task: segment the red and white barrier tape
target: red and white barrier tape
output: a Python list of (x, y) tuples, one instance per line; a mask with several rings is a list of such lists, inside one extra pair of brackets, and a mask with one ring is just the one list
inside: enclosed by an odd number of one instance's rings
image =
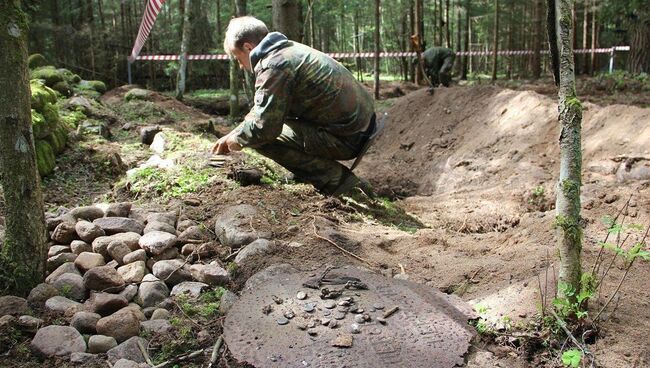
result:
[(148, 0), (146, 6), (145, 11), (143, 15), (140, 27), (130, 56), (128, 61), (132, 62), (137, 59), (138, 56), (147, 39), (150, 32), (155, 22), (157, 16), (160, 11), (165, 0)]
[[(575, 54), (596, 53), (610, 53), (614, 51), (629, 51), (629, 46), (617, 46), (610, 48), (584, 49), (573, 50)], [(362, 52), (360, 53), (329, 53), (328, 55), (335, 59), (350, 58), (375, 58), (375, 52)], [(174, 61), (179, 59), (179, 55), (143, 55), (135, 57), (135, 60), (166, 61)], [(230, 58), (225, 54), (204, 54), (200, 55), (188, 55), (188, 60), (227, 60)], [(503, 56), (532, 55), (535, 52), (531, 50), (505, 50), (498, 51), (498, 55)], [(416, 52), (381, 52), (379, 58), (400, 57), (412, 57), (416, 56)], [(464, 52), (456, 52), (456, 56), (489, 56), (494, 54), (490, 51), (476, 51)], [(541, 54), (548, 54), (549, 50), (542, 50)]]

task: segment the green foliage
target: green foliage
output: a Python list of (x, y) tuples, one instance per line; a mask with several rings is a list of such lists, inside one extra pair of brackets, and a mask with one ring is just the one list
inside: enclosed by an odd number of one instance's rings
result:
[(578, 291), (570, 284), (562, 282), (558, 283), (558, 295), (562, 296), (554, 298), (552, 302), (559, 316), (564, 319), (572, 318), (574, 316), (580, 321), (588, 316), (587, 306), (589, 301), (594, 296), (596, 285), (596, 278), (590, 273), (583, 273), (580, 282), (580, 290)]
[(577, 368), (579, 367), (582, 359), (582, 353), (580, 350), (576, 349), (572, 349), (565, 351), (562, 355), (562, 362), (566, 367)]
[(128, 178), (126, 183), (120, 185), (127, 186), (130, 191), (139, 196), (159, 196), (164, 199), (181, 197), (185, 194), (195, 192), (209, 184), (215, 169), (209, 168), (202, 169), (183, 166), (167, 170), (154, 167), (149, 167), (136, 170), (132, 176)]
[(60, 119), (64, 126), (70, 129), (76, 129), (80, 122), (88, 118), (82, 111), (78, 110), (60, 110)]
[(62, 95), (66, 97), (68, 97), (72, 96), (72, 89), (68, 83), (67, 81), (62, 81), (55, 83), (52, 87), (52, 89), (58, 92)]
[(57, 102), (57, 97), (55, 91), (44, 85), (44, 83), (40, 80), (36, 79), (30, 81), (31, 96), (31, 108), (41, 112), (43, 108), (46, 104), (53, 104)]

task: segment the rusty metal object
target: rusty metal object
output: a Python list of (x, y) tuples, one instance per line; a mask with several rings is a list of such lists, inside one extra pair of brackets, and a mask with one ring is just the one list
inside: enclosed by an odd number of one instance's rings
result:
[[(324, 306), (332, 299), (322, 300), (317, 293), (311, 293), (304, 301), (296, 298), (298, 292), (307, 290), (301, 284), (312, 275), (298, 272), (275, 275), (253, 289), (246, 290), (227, 316), (224, 327), (224, 336), (233, 357), (242, 362), (247, 362), (259, 368), (272, 367), (407, 367), (411, 368), (452, 367), (464, 364), (464, 356), (474, 335), (474, 329), (467, 324), (468, 320), (478, 317), (472, 308), (458, 298), (441, 293), (436, 289), (402, 280), (389, 279), (372, 272), (352, 267), (344, 267), (331, 272), (328, 276), (355, 277), (368, 286), (368, 290), (342, 290), (342, 294), (336, 301), (347, 301), (351, 305), (337, 307), (336, 313), (344, 315), (334, 327), (321, 323), (326, 319), (332, 320), (331, 311)], [(337, 337), (347, 334), (355, 323), (354, 345), (344, 348), (332, 346)], [(272, 304), (274, 295), (284, 299), (284, 303), (265, 316), (261, 311), (263, 306)], [(399, 312), (392, 315), (389, 320), (382, 320), (384, 306), (399, 306)], [(299, 311), (286, 325), (279, 325), (277, 321), (288, 310)], [(350, 312), (360, 310), (369, 316), (363, 323), (355, 322), (355, 314)], [(314, 305), (314, 310), (310, 312), (302, 311), (306, 304)], [(338, 311), (338, 308), (346, 309), (350, 311)]]

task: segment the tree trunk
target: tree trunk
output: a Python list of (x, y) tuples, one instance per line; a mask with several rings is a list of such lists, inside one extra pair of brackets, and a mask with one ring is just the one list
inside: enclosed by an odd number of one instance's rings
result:
[[(558, 296), (574, 300), (580, 288), (582, 232), (580, 219), (581, 166), (582, 162), (581, 151), (581, 131), (582, 107), (576, 95), (573, 51), (572, 49), (571, 0), (548, 0), (554, 6), (555, 30), (555, 41), (557, 46), (559, 90), (558, 90), (561, 131), (560, 138), (560, 174), (557, 188), (556, 209), (556, 218), (557, 240), (560, 256), (560, 262), (558, 284)], [(566, 293), (567, 288), (561, 286), (566, 285), (573, 287), (574, 293)]]
[(631, 34), (630, 43), (630, 53), (628, 59), (628, 70), (633, 73), (650, 73), (650, 15), (645, 15), (645, 19), (640, 17), (633, 23), (630, 30)]
[(496, 81), (497, 77), (498, 55), (498, 50), (499, 28), (499, 0), (494, 0), (495, 8), (495, 14), (494, 12), (495, 19), (494, 28), (493, 35), (494, 33), (493, 52), (492, 78), (492, 81)]
[(416, 50), (418, 61), (418, 66), (415, 71), (415, 82), (418, 86), (423, 82), (424, 78), (422, 70), (423, 70), (421, 56), (420, 52), (424, 51), (425, 47), (424, 42), (423, 28), (424, 30), (423, 21), (423, 15), (422, 0), (415, 0), (415, 18), (414, 22), (415, 28), (416, 44), (421, 45), (420, 49)]
[[(417, 32), (415, 26), (416, 23), (415, 0), (409, 0), (409, 19), (410, 25), (411, 35), (416, 35)], [(410, 81), (416, 83), (417, 77), (417, 73), (416, 68), (414, 63), (411, 63), (410, 68)], [(415, 52), (417, 51), (414, 47), (412, 42), (408, 42), (410, 43), (410, 51)]]
[[(359, 26), (360, 20), (360, 12), (359, 7), (355, 7), (354, 28), (355, 35), (354, 40), (354, 45), (355, 53), (360, 53), (360, 48), (361, 38)], [(357, 71), (357, 78), (363, 83), (362, 62), (361, 58), (357, 56), (355, 59)]]
[(542, 37), (542, 30), (543, 4), (543, 0), (535, 0), (534, 9), (534, 33), (533, 50), (532, 67), (533, 79), (536, 80), (540, 78), (541, 74), (541, 59)]
[(4, 244), (0, 244), (0, 294), (9, 293), (19, 295), (26, 295), (30, 289), (42, 281), (45, 274), (46, 244), (46, 230), (43, 210), (44, 206), (36, 162), (36, 155), (32, 129), (30, 102), (29, 73), (27, 67), (27, 20), (20, 8), (20, 0), (5, 0), (0, 3), (0, 48), (0, 68), (4, 71), (0, 75), (0, 85), (12, 88), (0, 88), (0, 184), (3, 189), (6, 208), (6, 231)]
[(273, 24), (273, 28), (277, 31), (282, 33), (291, 40), (295, 40), (297, 41), (301, 39), (300, 32), (301, 27), (299, 22), (300, 16), (299, 8), (297, 0), (272, 0)]
[[(462, 22), (461, 7), (459, 2), (456, 8), (457, 15), (456, 30), (456, 51), (462, 51)], [(456, 75), (462, 75), (462, 64), (460, 60), (456, 60)]]
[(450, 12), (450, 0), (446, 0), (445, 16), (446, 28), (446, 46), (449, 48), (453, 47), (452, 46), (451, 38), (450, 23), (449, 10)]
[(184, 13), (183, 29), (181, 45), (181, 51), (177, 79), (176, 100), (182, 101), (185, 90), (187, 67), (187, 56), (191, 35), (191, 24), (190, 20), (191, 6), (191, 0), (180, 0), (184, 1), (185, 15)]
[[(583, 17), (582, 45), (583, 50), (588, 48), (588, 36), (589, 2), (592, 0), (584, 0)], [(588, 73), (589, 67), (588, 62), (588, 58), (586, 53), (582, 53), (582, 58), (583, 64), (582, 69), (582, 73), (584, 74)]]
[[(465, 0), (465, 21), (464, 44), (464, 51), (470, 52), (470, 40), (469, 42), (470, 34), (470, 26), (471, 28), (470, 19), (470, 12), (471, 6), (470, 0)], [(468, 55), (462, 58), (462, 62), (461, 77), (462, 80), (467, 80), (469, 59), (470, 61), (472, 56)]]
[(380, 75), (380, 44), (381, 46), (380, 39), (381, 15), (381, 0), (375, 0), (375, 47), (374, 70), (374, 96), (377, 101), (379, 98), (380, 83), (379, 79)]
[(216, 33), (216, 40), (215, 40), (217, 45), (221, 46), (222, 39), (221, 34), (222, 36), (221, 12), (221, 0), (216, 0), (216, 28), (217, 26)]
[(589, 70), (589, 74), (592, 75), (596, 72), (596, 55), (594, 50), (596, 47), (596, 36), (597, 32), (596, 21), (596, 0), (592, 1), (591, 24), (591, 47), (590, 60), (591, 62)]

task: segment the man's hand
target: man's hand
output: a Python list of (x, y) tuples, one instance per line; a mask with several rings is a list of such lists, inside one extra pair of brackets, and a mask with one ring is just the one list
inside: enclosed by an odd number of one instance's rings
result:
[(240, 151), (243, 147), (235, 140), (235, 136), (232, 132), (227, 135), (219, 139), (211, 149), (212, 154), (226, 154), (233, 151)]

